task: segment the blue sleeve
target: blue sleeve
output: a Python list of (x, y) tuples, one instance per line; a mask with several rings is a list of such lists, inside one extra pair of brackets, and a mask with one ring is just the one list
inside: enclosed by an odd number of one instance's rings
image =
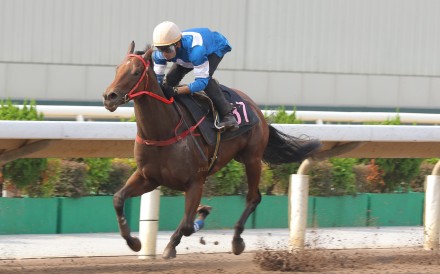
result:
[(162, 53), (160, 51), (156, 50), (153, 53), (152, 58), (155, 64), (157, 64), (166, 65), (167, 63), (166, 59), (164, 58)]
[(201, 91), (205, 89), (210, 79), (209, 72), (209, 62), (207, 57), (205, 48), (200, 46), (195, 46), (197, 47), (192, 48), (189, 58), (194, 67), (193, 71), (195, 77), (195, 81), (187, 85), (192, 93)]
[(196, 78), (195, 81), (189, 84), (188, 85), (189, 88), (191, 92), (192, 93), (201, 91), (205, 89), (210, 79), (211, 78)]
[(152, 56), (154, 64), (154, 70), (156, 74), (157, 79), (160, 85), (161, 83), (162, 85), (165, 75), (165, 70), (167, 63), (167, 61), (163, 58), (163, 54), (156, 50), (157, 51), (154, 51)]

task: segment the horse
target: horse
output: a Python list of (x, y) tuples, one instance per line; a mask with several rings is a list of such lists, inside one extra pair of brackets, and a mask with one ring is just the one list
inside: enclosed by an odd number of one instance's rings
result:
[[(167, 98), (158, 82), (154, 71), (152, 58), (153, 48), (147, 45), (143, 51), (133, 53), (136, 44), (132, 41), (129, 46), (126, 56), (116, 68), (115, 78), (103, 94), (103, 103), (106, 109), (113, 112), (121, 105), (133, 99), (137, 130), (136, 141), (134, 145), (134, 157), (138, 168), (128, 179), (123, 187), (114, 194), (113, 202), (121, 235), (132, 250), (136, 252), (141, 249), (140, 240), (132, 235), (124, 213), (124, 201), (151, 191), (162, 185), (185, 193), (184, 215), (176, 230), (172, 235), (161, 257), (168, 259), (176, 257), (176, 247), (184, 236), (190, 236), (194, 231), (194, 222), (196, 211), (200, 203), (206, 178), (215, 173), (233, 159), (244, 165), (248, 188), (245, 208), (234, 227), (232, 250), (234, 254), (239, 255), (245, 250), (245, 243), (241, 236), (248, 218), (255, 210), (262, 198), (259, 188), (262, 161), (272, 164), (277, 164), (301, 161), (311, 156), (321, 148), (320, 140), (306, 140), (287, 135), (277, 130), (269, 124), (255, 102), (244, 93), (236, 89), (232, 89), (247, 102), (258, 117), (258, 123), (245, 133), (228, 140), (220, 140), (215, 163), (209, 169), (207, 160), (215, 153), (216, 146), (210, 145), (200, 137), (196, 123), (191, 117), (189, 111), (179, 105), (173, 97)], [(191, 122), (192, 126), (181, 120)]]

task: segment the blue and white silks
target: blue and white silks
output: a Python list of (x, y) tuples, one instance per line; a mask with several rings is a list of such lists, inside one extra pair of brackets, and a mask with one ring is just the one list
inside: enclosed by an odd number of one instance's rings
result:
[(195, 81), (187, 85), (192, 93), (204, 90), (207, 85), (210, 78), (209, 73), (209, 66), (208, 55), (215, 54), (222, 57), (232, 49), (227, 39), (220, 33), (211, 31), (207, 28), (192, 28), (182, 32), (181, 47), (177, 48), (176, 55), (172, 60), (166, 60), (160, 51), (153, 52), (154, 70), (158, 78), (163, 78), (167, 64), (167, 62), (174, 62), (184, 67), (193, 69)]

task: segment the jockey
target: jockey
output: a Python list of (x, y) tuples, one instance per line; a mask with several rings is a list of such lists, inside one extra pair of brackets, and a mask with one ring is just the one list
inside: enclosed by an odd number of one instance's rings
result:
[[(153, 53), (154, 69), (160, 84), (164, 84), (163, 89), (165, 94), (169, 97), (180, 94), (188, 94), (198, 92), (204, 90), (213, 102), (219, 113), (221, 118), (220, 127), (232, 131), (238, 129), (238, 124), (233, 113), (233, 107), (226, 99), (218, 84), (212, 77), (224, 55), (231, 50), (228, 40), (224, 36), (217, 32), (212, 31), (207, 28), (195, 28), (186, 30), (181, 32), (178, 26), (172, 22), (166, 21), (156, 26), (153, 32), (153, 45), (158, 49)], [(195, 81), (186, 85), (178, 86), (183, 77), (192, 70), (194, 71)], [(167, 62), (174, 62), (163, 82)]]

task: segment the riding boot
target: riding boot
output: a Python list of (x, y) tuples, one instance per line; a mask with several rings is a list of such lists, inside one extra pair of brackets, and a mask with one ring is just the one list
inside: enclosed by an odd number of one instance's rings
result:
[(216, 80), (210, 79), (205, 89), (205, 93), (209, 96), (220, 115), (221, 119), (220, 123), (218, 125), (219, 127), (223, 127), (227, 130), (233, 131), (238, 130), (239, 126), (235, 118), (235, 115), (232, 113), (233, 109), (232, 105), (227, 101)]
[(234, 114), (232, 112), (228, 112), (227, 114), (223, 116), (223, 118), (219, 124), (217, 125), (220, 127), (224, 127), (228, 130), (233, 131), (238, 130), (239, 127)]

